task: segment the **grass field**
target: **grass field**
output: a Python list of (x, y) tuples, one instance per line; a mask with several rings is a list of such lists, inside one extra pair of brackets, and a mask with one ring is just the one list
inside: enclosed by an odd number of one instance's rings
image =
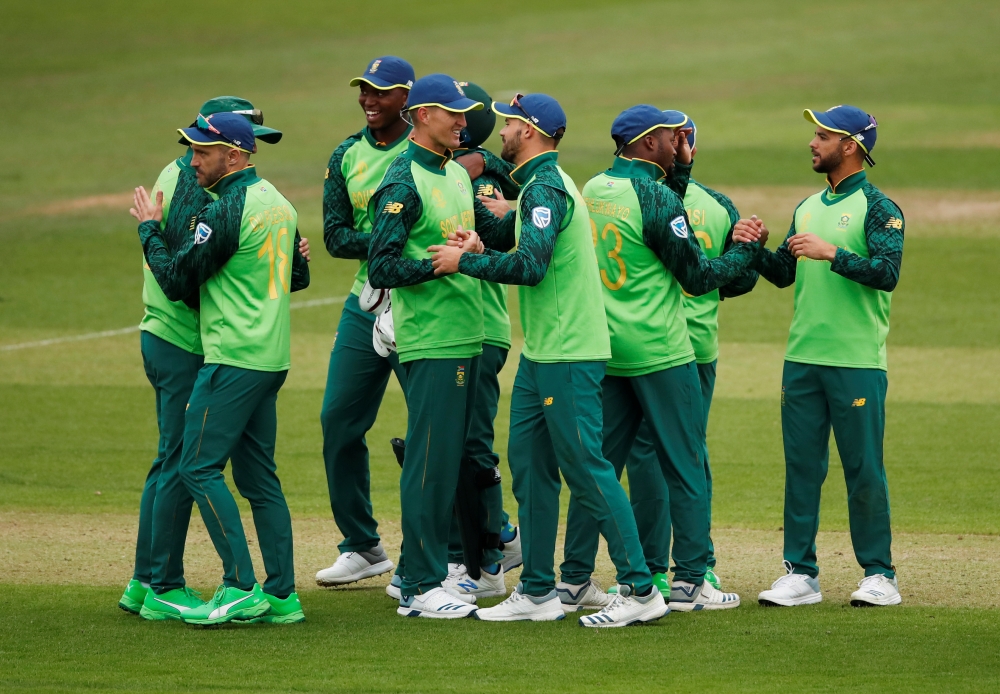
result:
[[(0, 606), (0, 691), (585, 691), (839, 689), (997, 691), (1000, 687), (1000, 599), (991, 579), (1000, 569), (1000, 117), (999, 6), (962, 0), (816, 5), (790, 2), (602, 3), (584, 0), (487, 7), (442, 2), (359, 4), (308, 2), (72, 2), (0, 3), (0, 121), (9, 132), (0, 151), (0, 553)], [(321, 176), (332, 148), (362, 126), (350, 80), (376, 54), (407, 56), (421, 74), (440, 70), (481, 84), (499, 99), (518, 91), (546, 91), (561, 99), (569, 118), (561, 159), (580, 185), (611, 159), (610, 122), (624, 106), (645, 102), (686, 110), (700, 125), (696, 178), (731, 195), (744, 214), (761, 214), (779, 237), (796, 203), (823, 183), (810, 169), (802, 110), (855, 102), (881, 122), (871, 179), (900, 204), (908, 220), (902, 279), (893, 299), (886, 462), (903, 607), (858, 611), (845, 606), (860, 573), (850, 550), (843, 475), (831, 460), (819, 541), (825, 603), (795, 611), (763, 610), (754, 599), (780, 573), (783, 473), (777, 391), (793, 296), (762, 283), (750, 296), (722, 304), (719, 378), (709, 435), (715, 483), (714, 518), (721, 576), (745, 601), (740, 609), (722, 614), (669, 616), (653, 626), (597, 634), (566, 621), (554, 624), (429, 623), (398, 618), (378, 579), (335, 591), (315, 588), (312, 574), (333, 561), (340, 538), (329, 511), (318, 417), (331, 341), (355, 266), (322, 253)], [(131, 571), (139, 493), (157, 443), (152, 393), (142, 371), (136, 326), (142, 314), (140, 250), (128, 210), (131, 187), (151, 184), (163, 165), (181, 153), (172, 129), (187, 124), (204, 99), (225, 92), (247, 96), (287, 135), (278, 146), (262, 146), (256, 164), (298, 207), (303, 233), (313, 240), (312, 287), (293, 299), (293, 369), (279, 400), (278, 467), (294, 517), (298, 585), (309, 621), (291, 628), (236, 627), (205, 631), (129, 618), (114, 606)], [(398, 470), (386, 440), (405, 431), (403, 397), (393, 382), (371, 435), (374, 506), (389, 549), (399, 542)], [(219, 581), (219, 560), (196, 516), (187, 557), (189, 582), (209, 594)], [(507, 386), (497, 423), (499, 452), (506, 451), (507, 407), (516, 352), (502, 376)], [(614, 573), (603, 553), (598, 575), (607, 585)]]

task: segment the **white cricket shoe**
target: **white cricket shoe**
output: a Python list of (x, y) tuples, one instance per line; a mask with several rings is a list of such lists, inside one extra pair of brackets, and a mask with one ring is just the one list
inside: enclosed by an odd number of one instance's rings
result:
[(420, 617), (446, 619), (462, 618), (474, 615), (477, 610), (475, 606), (458, 599), (439, 586), (424, 594), (413, 596), (404, 596), (400, 601), (397, 614), (407, 617)]
[(331, 567), (319, 571), (316, 575), (316, 583), (321, 586), (334, 586), (352, 583), (367, 578), (383, 574), (394, 569), (395, 565), (388, 557), (380, 542), (369, 550), (358, 552), (346, 552), (340, 555)]
[(401, 591), (400, 591), (402, 580), (398, 574), (394, 574), (389, 585), (386, 586), (386, 594), (393, 599), (397, 601), (401, 600)]
[(467, 573), (467, 569), (465, 565), (460, 563), (449, 563), (447, 564), (448, 570), (446, 581), (450, 580), (456, 577), (461, 577)]
[(523, 564), (523, 559), (521, 545), (521, 537), (519, 531), (519, 527), (515, 525), (515, 534), (513, 539), (509, 542), (504, 542), (503, 544), (501, 564), (505, 573)]
[(654, 586), (649, 595), (642, 597), (632, 595), (630, 586), (619, 585), (617, 594), (613, 595), (610, 603), (596, 614), (579, 617), (579, 624), (584, 627), (605, 628), (621, 627), (655, 621), (668, 614), (670, 610), (661, 593)]
[(580, 611), (593, 611), (600, 610), (608, 606), (612, 601), (614, 596), (604, 592), (600, 585), (595, 579), (591, 578), (587, 583), (578, 585), (561, 582), (557, 584), (556, 591), (559, 597), (563, 611), (569, 613)]
[(822, 599), (818, 578), (814, 578), (807, 575), (794, 573), (791, 563), (786, 560), (783, 563), (787, 573), (772, 584), (771, 589), (761, 592), (758, 597), (759, 604), (763, 606), (794, 606), (819, 603)]
[(891, 579), (881, 574), (876, 574), (865, 578), (858, 584), (860, 589), (852, 593), (850, 604), (855, 607), (885, 606), (901, 604), (901, 595), (898, 589), (898, 583), (895, 577)]
[(565, 615), (562, 609), (560, 601), (555, 590), (542, 597), (529, 596), (522, 593), (523, 587), (520, 582), (517, 587), (506, 600), (491, 608), (479, 609), (475, 614), (475, 618), (484, 621), (556, 621), (564, 619)]
[(671, 584), (671, 589), (669, 606), (671, 610), (684, 611), (716, 610), (736, 608), (740, 605), (740, 598), (738, 594), (719, 591), (707, 580), (698, 586), (688, 582), (675, 580)]
[(466, 596), (472, 597), (473, 601), (477, 598), (488, 598), (505, 596), (507, 592), (504, 580), (504, 572), (501, 565), (497, 574), (493, 575), (482, 569), (480, 579), (473, 579), (466, 570), (460, 574), (448, 577), (443, 585), (446, 590), (454, 595), (461, 597)]

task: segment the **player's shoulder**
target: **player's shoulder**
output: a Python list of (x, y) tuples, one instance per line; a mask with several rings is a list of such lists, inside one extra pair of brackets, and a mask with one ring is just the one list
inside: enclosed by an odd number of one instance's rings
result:
[(868, 202), (868, 215), (882, 217), (888, 216), (902, 221), (903, 213), (900, 207), (871, 182), (866, 182), (861, 190)]
[(360, 131), (344, 139), (334, 150), (330, 158), (331, 168), (337, 162), (342, 161), (348, 151), (363, 141), (363, 131)]
[(269, 181), (261, 178), (246, 186), (246, 203), (244, 209), (244, 214), (254, 214), (266, 209), (270, 223), (287, 222), (294, 223), (297, 219), (297, 213), (293, 204)]

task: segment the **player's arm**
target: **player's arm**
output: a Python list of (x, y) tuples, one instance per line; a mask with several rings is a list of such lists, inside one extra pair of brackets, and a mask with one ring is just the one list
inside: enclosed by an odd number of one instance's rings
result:
[(668, 176), (663, 180), (663, 184), (676, 193), (682, 201), (685, 197), (687, 188), (690, 180), (693, 163), (684, 164), (676, 160)]
[(297, 228), (294, 238), (290, 291), (294, 292), (306, 289), (310, 283), (310, 273), (308, 263), (305, 257), (300, 253), (300, 245), (301, 237)]
[(707, 258), (690, 229), (686, 213), (680, 198), (660, 185), (647, 179), (632, 181), (637, 194), (643, 219), (643, 240), (675, 277), (688, 294), (699, 296), (729, 283), (749, 268), (755, 258), (758, 247), (756, 243), (738, 243), (729, 251), (712, 260)]
[[(463, 253), (459, 259), (458, 270), (463, 274), (480, 279), (505, 284), (532, 286), (539, 284), (545, 275), (553, 253), (558, 233), (571, 219), (567, 192), (548, 185), (536, 184), (525, 190), (520, 202), (521, 219), (522, 223), (519, 243), (512, 253), (504, 253), (488, 250), (483, 254)], [(549, 210), (548, 217), (543, 213), (533, 214), (536, 209)]]
[(865, 225), (865, 232), (870, 258), (865, 258), (839, 247), (830, 267), (832, 271), (846, 278), (873, 289), (889, 292), (893, 291), (898, 282), (901, 266), (905, 222), (900, 209), (890, 199), (882, 198), (869, 207)]
[(227, 263), (238, 250), (245, 195), (234, 195), (225, 196), (205, 206), (199, 213), (195, 221), (196, 232), (173, 252), (168, 248), (161, 234), (159, 220), (143, 221), (139, 227), (139, 234), (148, 266), (167, 298), (178, 302), (196, 290)]
[(796, 259), (788, 247), (789, 240), (797, 234), (795, 223), (795, 213), (793, 213), (792, 220), (789, 231), (784, 241), (772, 252), (763, 247), (758, 255), (754, 268), (762, 276), (776, 287), (783, 288), (787, 287), (794, 283), (796, 272)]
[[(477, 198), (474, 202), (474, 207), (476, 230), (486, 248), (502, 252), (507, 252), (516, 245), (515, 228), (516, 213), (512, 209), (508, 209), (502, 218), (498, 215)], [(502, 208), (497, 211), (502, 212)]]
[[(732, 298), (746, 294), (753, 290), (759, 278), (759, 273), (751, 267), (734, 280), (719, 288), (721, 300)], [(724, 243), (723, 252), (728, 252), (736, 242), (732, 239), (736, 223), (740, 220), (739, 212), (728, 197), (714, 191), (708, 191), (710, 196), (719, 202), (727, 211), (729, 215), (731, 226)]]
[(402, 257), (411, 230), (422, 214), (422, 203), (415, 189), (405, 183), (390, 183), (379, 187), (369, 203), (369, 213), (373, 220), (369, 252), (368, 279), (374, 288), (393, 288), (419, 284), (436, 278), (430, 258), (421, 260)]
[(509, 199), (514, 199), (519, 195), (520, 189), (518, 185), (509, 177), (511, 173), (515, 168), (513, 164), (506, 161), (489, 151), (481, 148), (479, 151), (484, 157), (484, 174), (489, 174), (499, 182), (501, 190), (504, 196)]
[(347, 150), (357, 142), (356, 137), (351, 137), (339, 146), (332, 155), (327, 168), (324, 183), (323, 202), (324, 242), (328, 251), (333, 257), (352, 259), (367, 259), (369, 250), (370, 235), (356, 230), (354, 226), (354, 214), (342, 169), (344, 156)]

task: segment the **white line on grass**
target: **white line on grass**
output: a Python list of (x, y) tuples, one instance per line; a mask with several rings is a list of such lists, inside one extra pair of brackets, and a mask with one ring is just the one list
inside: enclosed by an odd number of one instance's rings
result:
[[(5, 352), (53, 345), (63, 343), (81, 341), (128, 334), (139, 331), (138, 325), (131, 327), (48, 339), (0, 346), (0, 352)], [(292, 310), (340, 303), (346, 300), (346, 296), (339, 297), (329, 297), (298, 302), (294, 302), (289, 305)]]

